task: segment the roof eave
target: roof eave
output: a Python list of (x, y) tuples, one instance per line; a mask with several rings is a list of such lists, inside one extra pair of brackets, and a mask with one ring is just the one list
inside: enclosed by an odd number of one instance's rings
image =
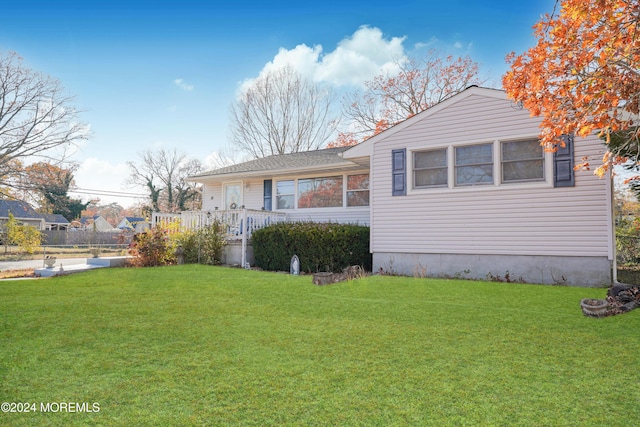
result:
[(200, 175), (189, 177), (188, 176), (187, 181), (204, 183), (206, 181), (216, 181), (229, 179), (262, 177), (269, 176), (280, 176), (298, 174), (308, 172), (310, 173), (319, 171), (338, 170), (361, 169), (362, 166), (351, 161), (346, 160), (338, 164), (322, 165), (311, 167), (306, 166), (294, 168), (285, 168), (243, 172), (237, 172), (222, 174)]

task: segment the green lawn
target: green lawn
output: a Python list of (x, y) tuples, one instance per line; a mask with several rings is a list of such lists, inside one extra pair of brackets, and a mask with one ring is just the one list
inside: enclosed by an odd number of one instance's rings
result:
[(582, 297), (604, 297), (607, 290), (450, 280), (433, 280), (378, 276), (322, 287), (311, 285), (311, 278), (206, 266), (183, 266), (145, 269), (107, 269), (45, 280), (0, 282), (0, 402), (37, 402), (58, 402), (99, 403), (99, 413), (0, 413), (0, 425), (233, 425), (402, 426), (406, 425), (587, 426), (628, 426), (640, 423), (640, 310), (611, 318), (595, 319), (583, 317), (578, 304)]

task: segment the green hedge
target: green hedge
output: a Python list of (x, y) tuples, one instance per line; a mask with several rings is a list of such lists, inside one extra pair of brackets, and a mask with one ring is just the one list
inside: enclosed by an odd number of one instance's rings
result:
[(300, 261), (300, 271), (312, 273), (323, 271), (339, 272), (344, 268), (351, 265), (359, 265), (370, 272), (372, 265), (372, 257), (369, 251), (369, 227), (365, 226), (330, 223), (296, 222), (298, 223), (280, 223), (255, 231), (252, 236), (253, 247), (256, 265), (264, 270), (273, 271), (289, 271), (291, 259), (294, 254), (298, 256)]

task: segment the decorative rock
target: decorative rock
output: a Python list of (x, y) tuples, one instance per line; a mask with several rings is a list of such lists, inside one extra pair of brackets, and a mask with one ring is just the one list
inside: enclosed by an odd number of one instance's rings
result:
[(350, 266), (343, 269), (341, 273), (321, 272), (313, 274), (313, 283), (316, 285), (323, 285), (341, 282), (342, 281), (352, 280), (363, 277), (365, 275), (364, 271), (361, 266)]
[(325, 285), (333, 283), (335, 283), (334, 278), (334, 273), (328, 272), (320, 272), (318, 273), (314, 273), (313, 276), (313, 284), (318, 285)]

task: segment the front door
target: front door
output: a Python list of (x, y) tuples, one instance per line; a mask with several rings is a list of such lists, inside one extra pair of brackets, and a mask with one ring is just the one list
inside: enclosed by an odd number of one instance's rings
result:
[(224, 194), (225, 198), (225, 210), (236, 209), (240, 209), (242, 202), (242, 196), (241, 192), (242, 188), (242, 183), (232, 183), (228, 184), (225, 184)]

